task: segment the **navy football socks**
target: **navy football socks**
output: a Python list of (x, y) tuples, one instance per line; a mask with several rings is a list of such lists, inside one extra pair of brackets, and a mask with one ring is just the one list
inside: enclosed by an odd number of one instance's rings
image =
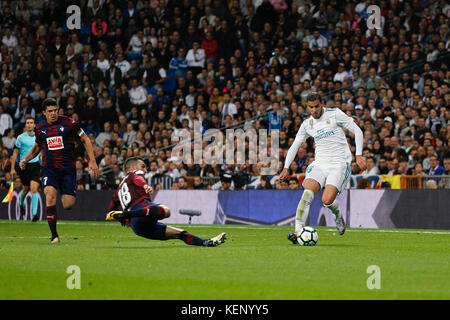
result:
[(208, 241), (192, 234), (188, 233), (187, 231), (183, 231), (183, 232), (179, 234), (178, 238), (183, 241), (187, 244), (189, 245), (202, 246), (206, 246), (207, 242)]

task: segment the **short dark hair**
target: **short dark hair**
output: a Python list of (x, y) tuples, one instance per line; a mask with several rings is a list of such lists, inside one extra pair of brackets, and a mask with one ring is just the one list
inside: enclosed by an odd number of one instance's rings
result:
[(299, 182), (297, 178), (296, 177), (293, 177), (289, 178), (289, 184), (292, 180), (293, 181), (298, 184), (299, 184)]
[(137, 163), (139, 160), (144, 161), (141, 157), (129, 157), (125, 162), (123, 166), (123, 171), (128, 172), (131, 166), (137, 164)]
[(318, 100), (321, 102), (322, 102), (322, 98), (317, 92), (313, 92), (309, 94), (308, 93), (307, 100), (307, 101), (311, 101), (312, 102)]
[(376, 160), (374, 156), (370, 156), (366, 158), (368, 159), (366, 160), (372, 159), (370, 160), (374, 160), (373, 161), (376, 165)]
[(51, 98), (49, 98), (45, 99), (42, 103), (42, 110), (45, 111), (46, 111), (47, 107), (50, 106), (57, 106), (57, 103), (55, 99)]

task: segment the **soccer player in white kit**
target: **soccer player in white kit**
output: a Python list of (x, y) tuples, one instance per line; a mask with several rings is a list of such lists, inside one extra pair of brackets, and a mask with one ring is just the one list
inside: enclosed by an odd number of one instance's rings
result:
[(307, 98), (307, 111), (312, 115), (303, 121), (294, 141), (287, 154), (284, 167), (280, 175), (282, 180), (287, 177), (289, 168), (296, 155), (299, 148), (308, 137), (313, 137), (315, 142), (315, 159), (307, 168), (304, 183), (304, 191), (297, 208), (295, 224), (295, 232), (288, 233), (288, 239), (297, 244), (296, 232), (303, 228), (309, 213), (310, 206), (315, 194), (324, 188), (322, 199), (323, 204), (330, 209), (335, 216), (336, 225), (340, 235), (344, 234), (346, 226), (338, 205), (336, 197), (346, 185), (351, 173), (350, 165), (352, 160), (352, 155), (346, 139), (344, 128), (355, 134), (356, 152), (356, 161), (361, 170), (365, 170), (366, 166), (365, 160), (362, 156), (363, 142), (363, 134), (352, 118), (348, 116), (338, 108), (324, 108), (325, 104), (319, 94), (311, 93)]

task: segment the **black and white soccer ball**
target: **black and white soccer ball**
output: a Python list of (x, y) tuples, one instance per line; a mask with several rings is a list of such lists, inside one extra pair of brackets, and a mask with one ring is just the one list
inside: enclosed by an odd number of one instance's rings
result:
[(317, 244), (318, 240), (318, 234), (317, 232), (314, 228), (307, 226), (301, 229), (296, 233), (297, 239), (298, 244), (304, 246), (313, 246)]

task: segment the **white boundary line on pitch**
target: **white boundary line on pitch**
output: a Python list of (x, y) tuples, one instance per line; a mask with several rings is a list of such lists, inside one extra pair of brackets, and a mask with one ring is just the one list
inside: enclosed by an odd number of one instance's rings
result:
[[(264, 230), (273, 230), (280, 227), (287, 227), (285, 226), (277, 226), (275, 225), (271, 226), (265, 225), (267, 226), (261, 225), (260, 227), (256, 227), (253, 225), (221, 225), (217, 224), (211, 225), (180, 224), (169, 224), (170, 225), (180, 225), (187, 226), (190, 228), (212, 228), (235, 229)], [(414, 230), (410, 230), (406, 229), (404, 230), (398, 229), (394, 230), (388, 229), (379, 229), (357, 228), (347, 228), (346, 232), (370, 232), (393, 233), (402, 233), (425, 234), (437, 234), (450, 235), (450, 231), (436, 231)], [(85, 225), (87, 224), (91, 226), (121, 226), (117, 223), (103, 222), (97, 222), (87, 221), (83, 222), (67, 221), (58, 221), (58, 225)], [(336, 228), (327, 228), (319, 226), (320, 231), (336, 232)], [(16, 222), (19, 220), (0, 220), (0, 223), (5, 223)]]

